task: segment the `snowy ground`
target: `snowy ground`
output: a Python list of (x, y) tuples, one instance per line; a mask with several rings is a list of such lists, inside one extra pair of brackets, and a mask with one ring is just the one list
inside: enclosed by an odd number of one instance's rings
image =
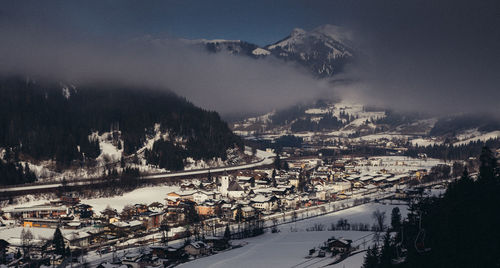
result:
[(101, 198), (85, 199), (81, 200), (82, 203), (91, 205), (96, 213), (99, 213), (105, 209), (108, 205), (118, 211), (121, 211), (125, 205), (144, 204), (150, 204), (156, 202), (165, 203), (165, 199), (167, 194), (173, 191), (179, 191), (181, 187), (177, 186), (162, 185), (164, 186), (156, 186), (141, 188), (132, 191), (124, 194), (120, 196), (115, 196), (107, 198)]
[(381, 156), (379, 157), (369, 157), (370, 163), (377, 163), (375, 164), (364, 164), (358, 165), (355, 169), (361, 172), (376, 172), (382, 169), (386, 169), (390, 172), (398, 174), (416, 170), (419, 169), (425, 169), (429, 170), (433, 167), (439, 164), (444, 164), (444, 162), (440, 160), (431, 158), (424, 159), (414, 158), (403, 156)]
[[(395, 206), (399, 207), (403, 216), (407, 215), (407, 209), (405, 205), (387, 205), (376, 203), (368, 204), (348, 209), (327, 215), (309, 219), (279, 226), (280, 233), (269, 233), (253, 238), (244, 239), (248, 244), (240, 248), (224, 252), (214, 255), (198, 259), (179, 266), (184, 268), (195, 267), (321, 267), (334, 261), (328, 256), (324, 258), (305, 259), (309, 249), (319, 246), (329, 238), (333, 236), (339, 238), (352, 239), (354, 245), (360, 245), (363, 250), (363, 241), (366, 242), (365, 247), (369, 246), (372, 242), (372, 232), (348, 231), (323, 231), (307, 232), (305, 229), (312, 226), (317, 223), (324, 224), (327, 228), (331, 223), (335, 223), (341, 218), (348, 219), (349, 222), (362, 222), (371, 225), (375, 222), (372, 217), (372, 212), (378, 209), (386, 212), (386, 224), (389, 224), (391, 211)], [(365, 253), (360, 253), (332, 267), (361, 267)]]

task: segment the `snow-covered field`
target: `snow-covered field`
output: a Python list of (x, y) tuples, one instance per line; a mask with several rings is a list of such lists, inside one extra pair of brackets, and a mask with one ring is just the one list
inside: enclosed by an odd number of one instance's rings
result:
[(176, 186), (162, 185), (164, 186), (156, 186), (141, 188), (132, 191), (124, 194), (120, 196), (115, 196), (107, 198), (101, 198), (85, 199), (81, 200), (82, 203), (91, 205), (96, 213), (99, 213), (105, 209), (108, 205), (118, 211), (121, 211), (125, 205), (144, 204), (150, 204), (156, 202), (165, 203), (165, 199), (167, 194), (173, 191), (179, 191), (180, 187)]
[(413, 146), (420, 146), (424, 147), (429, 146), (438, 145), (442, 144), (442, 141), (438, 141), (432, 138), (415, 138), (417, 139), (413, 139), (410, 141)]
[(381, 171), (379, 170), (385, 169), (396, 174), (405, 173), (413, 170), (414, 171), (418, 169), (425, 169), (429, 170), (433, 167), (439, 164), (444, 164), (444, 162), (440, 160), (431, 158), (424, 159), (414, 158), (402, 156), (382, 156), (378, 157), (369, 157), (371, 163), (377, 163), (373, 164), (362, 165), (356, 166), (356, 170), (367, 173)]
[[(469, 135), (464, 134), (458, 137), (460, 141), (453, 144), (455, 146), (465, 145), (471, 142), (480, 141), (486, 141), (491, 139), (495, 139), (499, 137), (500, 137), (500, 131), (494, 131), (485, 133), (481, 133), (477, 131), (475, 132), (468, 132)], [(461, 140), (460, 139), (461, 137), (465, 139)]]
[[(388, 225), (390, 221), (390, 215), (393, 208), (397, 206), (400, 208), (402, 216), (405, 217), (407, 213), (407, 209), (405, 205), (387, 205), (376, 203), (367, 204), (322, 216), (279, 226), (280, 233), (269, 233), (256, 237), (245, 239), (243, 241), (249, 243), (243, 247), (202, 258), (184, 264), (180, 266), (184, 268), (195, 267), (313, 267), (321, 267), (334, 261), (328, 255), (324, 258), (305, 259), (309, 249), (319, 246), (329, 238), (333, 236), (353, 240), (353, 245), (360, 245), (363, 250), (363, 241), (366, 242), (366, 247), (370, 245), (373, 236), (371, 232), (351, 231), (320, 231), (306, 232), (306, 228), (313, 226), (315, 224), (324, 224), (326, 229), (331, 223), (335, 223), (341, 218), (347, 219), (352, 223), (365, 223), (371, 225), (375, 222), (371, 214), (377, 209), (386, 213), (386, 224)], [(333, 267), (361, 267), (365, 253), (361, 253), (347, 259)]]

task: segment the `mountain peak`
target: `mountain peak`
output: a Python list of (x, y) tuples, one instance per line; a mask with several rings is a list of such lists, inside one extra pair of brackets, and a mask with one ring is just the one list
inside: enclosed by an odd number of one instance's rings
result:
[(318, 34), (326, 36), (335, 40), (337, 40), (343, 42), (349, 42), (352, 38), (351, 33), (344, 28), (339, 26), (327, 24), (326, 24), (316, 28), (311, 31), (313, 34)]
[(298, 28), (294, 28), (291, 33), (290, 35), (291, 37), (295, 37), (297, 36), (306, 34), (306, 31), (304, 29)]

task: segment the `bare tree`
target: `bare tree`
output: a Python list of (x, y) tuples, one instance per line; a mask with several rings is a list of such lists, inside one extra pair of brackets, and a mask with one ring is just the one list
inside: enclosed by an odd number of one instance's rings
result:
[(372, 217), (375, 221), (376, 226), (378, 230), (379, 231), (383, 231), (385, 228), (384, 221), (385, 223), (385, 212), (383, 212), (377, 209), (377, 210), (373, 212)]
[(135, 213), (136, 212), (134, 207), (131, 205), (125, 205), (120, 215), (120, 217), (121, 219), (126, 221), (131, 220)]
[(34, 237), (32, 233), (29, 229), (23, 229), (21, 232), (21, 239), (24, 257), (29, 259), (29, 254), (33, 244)]
[(111, 217), (116, 217), (118, 214), (116, 210), (116, 209), (111, 208), (109, 205), (101, 212), (102, 215), (108, 219), (113, 218)]
[(161, 221), (160, 225), (160, 229), (162, 234), (162, 242), (166, 247), (168, 244), (168, 234), (169, 230), (168, 221), (166, 217)]

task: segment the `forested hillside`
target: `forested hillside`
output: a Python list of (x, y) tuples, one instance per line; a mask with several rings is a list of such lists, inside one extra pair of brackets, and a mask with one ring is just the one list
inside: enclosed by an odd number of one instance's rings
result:
[[(217, 157), (225, 158), (227, 149), (242, 145), (242, 141), (230, 131), (226, 123), (222, 121), (217, 113), (204, 110), (195, 106), (186, 100), (168, 91), (100, 83), (71, 85), (65, 85), (58, 82), (42, 82), (19, 77), (0, 77), (0, 150), (3, 154), (3, 162), (54, 160), (61, 169), (96, 159), (101, 153), (98, 141), (90, 137), (92, 133), (120, 130), (122, 142), (117, 143), (119, 147), (123, 146), (123, 156), (132, 155), (145, 145), (147, 134), (154, 133), (156, 124), (162, 133), (167, 133), (171, 140), (158, 142), (170, 142), (173, 146), (155, 146), (148, 154), (148, 159), (153, 159), (157, 162), (165, 162), (169, 160), (158, 160), (167, 155), (177, 163), (164, 165), (180, 169), (178, 157), (191, 157), (196, 160)], [(176, 144), (178, 139), (183, 141), (182, 145)]]
[(500, 233), (498, 229), (500, 218), (498, 207), (500, 200), (500, 175), (497, 160), (489, 148), (483, 147), (480, 158), (479, 176), (474, 181), (465, 170), (461, 178), (450, 184), (446, 192), (442, 198), (433, 197), (423, 198), (417, 202), (410, 204), (408, 218), (399, 227), (389, 230), (397, 233), (393, 239), (386, 239), (379, 250), (375, 246), (368, 251), (363, 268), (396, 267), (414, 268), (422, 267), (500, 267)]

